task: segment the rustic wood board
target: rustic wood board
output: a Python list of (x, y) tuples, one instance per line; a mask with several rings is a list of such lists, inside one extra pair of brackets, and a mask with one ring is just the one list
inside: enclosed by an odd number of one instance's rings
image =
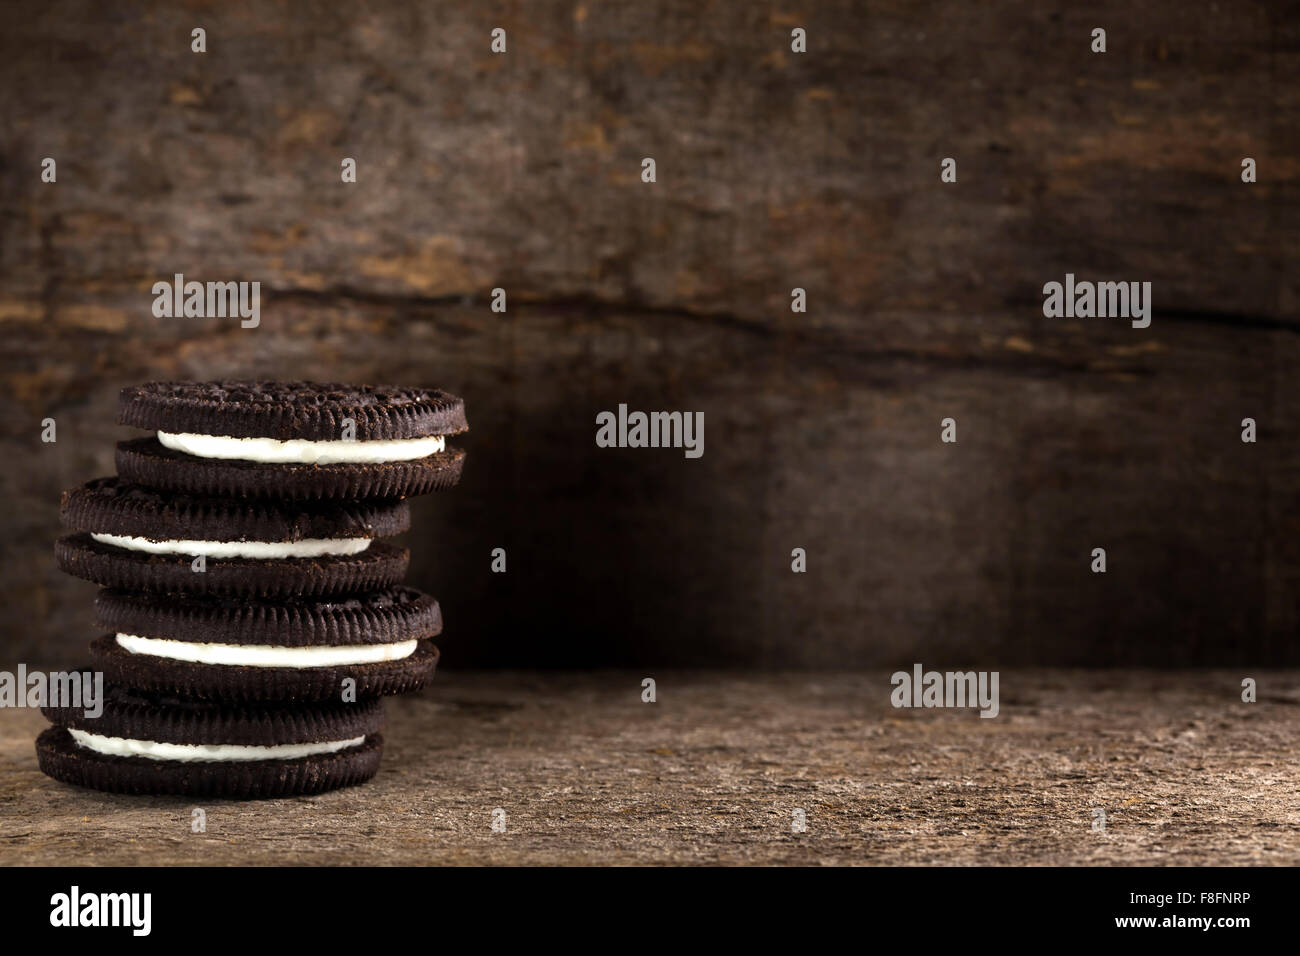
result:
[[(58, 490), (111, 470), (113, 396), (121, 385), (158, 377), (289, 377), (436, 382), (467, 396), (472, 431), (464, 486), (417, 506), (412, 580), (442, 597), (449, 623), (443, 646), (451, 665), (879, 667), (930, 659), (1038, 664), (1300, 663), (1300, 448), (1295, 385), (1300, 378), (1299, 21), (1284, 3), (1107, 3), (1056, 14), (1035, 3), (826, 2), (805, 7), (688, 0), (641, 5), (540, 1), (503, 7), (387, 1), (366, 6), (49, 3), (8, 21), (0, 41), (0, 452), (2, 659), (70, 663), (90, 636), (89, 589), (52, 569)], [(1154, 282), (1156, 318), (1146, 331), (1107, 320), (1045, 320), (1038, 290), (1063, 274)], [(705, 458), (594, 448), (594, 415), (618, 404), (706, 413)], [(263, 282), (263, 324), (152, 318), (150, 285), (174, 275)], [(789, 53), (790, 29), (808, 28), (810, 53)], [(38, 182), (42, 157), (59, 158), (58, 184)], [(491, 55), (488, 32), (505, 26), (510, 53)], [(338, 181), (342, 156), (360, 161), (356, 185)], [(1241, 418), (1258, 419), (1260, 443), (1239, 442)], [(958, 159), (958, 184), (938, 182), (942, 157)], [(943, 417), (958, 420), (959, 444), (938, 443)], [(509, 313), (488, 311), (492, 287), (508, 289)], [(508, 574), (489, 574), (490, 550), (509, 551)], [(190, 29), (208, 30), (209, 53), (189, 53)], [(1095, 25), (1108, 28), (1108, 54), (1088, 52)], [(638, 181), (641, 157), (657, 158), (659, 182)], [(809, 573), (790, 573), (791, 548), (808, 549)], [(1109, 573), (1089, 574), (1089, 553), (1105, 546)], [(808, 314), (788, 311), (793, 286), (808, 290)], [(1240, 182), (1241, 157), (1259, 160), (1259, 182)], [(58, 444), (37, 441), (45, 416), (59, 422)]]
[[(970, 712), (892, 709), (887, 674), (725, 675), (657, 672), (657, 703), (640, 702), (642, 672), (593, 673), (461, 673), (446, 675), (421, 695), (392, 702), (384, 765), (367, 786), (315, 797), (257, 803), (206, 802), (207, 833), (191, 833), (192, 800), (113, 796), (66, 787), (39, 774), (31, 741), (44, 722), (32, 711), (0, 711), (0, 865), (728, 864), (1127, 865), (1300, 864), (1300, 772), (1295, 759), (1300, 672), (1257, 672), (1259, 703), (1241, 703), (1239, 672), (1003, 672), (1001, 716), (987, 721)], [(1093, 808), (1107, 811), (1106, 833), (1092, 832)], [(491, 812), (506, 810), (506, 833), (491, 832)], [(807, 833), (791, 833), (795, 808), (806, 812)]]

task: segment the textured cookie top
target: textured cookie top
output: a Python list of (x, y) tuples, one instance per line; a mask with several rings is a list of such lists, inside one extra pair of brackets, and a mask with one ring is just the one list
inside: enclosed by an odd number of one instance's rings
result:
[(405, 532), (409, 526), (409, 505), (403, 500), (378, 500), (330, 504), (211, 498), (162, 492), (111, 477), (92, 480), (80, 488), (64, 491), (60, 515), (65, 526), (73, 531), (143, 537), (152, 540), (194, 540), (284, 542), (307, 540), (389, 536)]
[(332, 441), (344, 438), (345, 420), (352, 420), (357, 441), (405, 439), (458, 434), (468, 430), (463, 399), (437, 389), (307, 382), (261, 382), (219, 381), (211, 382), (154, 382), (125, 388), (120, 392), (118, 420), (121, 424), (165, 432), (283, 440)]
[(119, 686), (106, 686), (102, 714), (94, 718), (85, 716), (85, 707), (45, 707), (41, 710), (51, 723), (100, 735), (159, 742), (190, 744), (276, 745), (346, 740), (378, 732), (383, 727), (383, 712), (380, 700), (367, 700), (354, 703), (275, 705), (226, 704), (127, 690)]
[(287, 599), (276, 601), (223, 598), (209, 598), (107, 589), (101, 590), (94, 602), (99, 623), (117, 632), (190, 642), (291, 646), (329, 646), (392, 643), (435, 636), (441, 629), (441, 613), (436, 599), (413, 588), (397, 587), (373, 593), (331, 600)]

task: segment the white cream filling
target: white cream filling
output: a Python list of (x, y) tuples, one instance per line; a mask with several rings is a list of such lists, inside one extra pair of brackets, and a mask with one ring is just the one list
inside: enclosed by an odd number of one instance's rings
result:
[(179, 539), (155, 540), (133, 536), (123, 536), (93, 532), (90, 537), (99, 542), (127, 549), (157, 554), (179, 554), (226, 559), (230, 558), (265, 559), (315, 557), (325, 555), (352, 555), (367, 550), (372, 540), (368, 538), (312, 539), (284, 542), (183, 540)]
[(203, 458), (244, 460), (261, 463), (297, 463), (322, 465), (340, 463), (381, 463), (419, 459), (445, 450), (445, 436), (432, 436), (409, 439), (351, 441), (341, 440), (314, 441), (298, 439), (244, 438), (187, 433), (169, 433), (158, 431), (157, 436), (160, 443), (170, 449)]
[(112, 756), (136, 756), (159, 760), (188, 761), (250, 761), (280, 759), (294, 759), (308, 756), (335, 752), (363, 744), (366, 738), (362, 736), (347, 740), (263, 746), (222, 744), (212, 745), (178, 744), (99, 735), (72, 728), (67, 729), (77, 744), (95, 752)]
[(238, 666), (304, 668), (364, 664), (402, 660), (415, 652), (419, 640), (410, 640), (397, 643), (373, 645), (296, 647), (281, 646), (192, 643), (169, 639), (143, 637), (119, 632), (116, 636), (116, 643), (129, 652), (195, 663)]

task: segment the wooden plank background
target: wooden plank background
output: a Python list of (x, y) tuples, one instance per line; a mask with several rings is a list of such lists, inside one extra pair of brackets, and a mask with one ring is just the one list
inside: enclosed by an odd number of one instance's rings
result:
[[(152, 378), (288, 377), (440, 384), (465, 396), (473, 429), (462, 487), (416, 504), (412, 580), (443, 599), (447, 665), (858, 667), (903, 664), (1293, 664), (1300, 661), (1300, 452), (1297, 445), (1300, 26), (1296, 3), (1103, 3), (1055, 14), (1040, 4), (657, 2), (170, 4), (62, 2), (7, 8), (0, 50), (0, 325), (5, 342), (0, 401), (2, 659), (71, 662), (91, 635), (90, 587), (53, 569), (59, 490), (111, 470), (116, 389)], [(1082, 278), (1152, 281), (1156, 316), (1144, 331), (1117, 320), (1044, 319), (1040, 288), (1070, 271)], [(705, 412), (705, 455), (596, 449), (594, 415), (618, 405)], [(262, 282), (262, 324), (152, 317), (150, 286), (180, 271), (189, 278)], [(939, 183), (940, 159), (958, 159), (958, 184)], [(508, 573), (489, 573), (489, 551), (507, 547)], [(790, 53), (790, 29), (807, 28), (809, 53)], [(1109, 573), (1088, 572), (1093, 547), (1107, 548)], [(1108, 29), (1108, 53), (1089, 52), (1092, 27)], [(1245, 416), (1260, 422), (1257, 445), (1238, 440)], [(340, 183), (342, 157), (358, 159), (358, 183)], [(508, 54), (489, 52), (490, 30), (507, 29)], [(808, 573), (790, 572), (791, 548), (808, 549)], [(939, 443), (943, 417), (958, 420), (958, 443)], [(487, 308), (494, 286), (508, 290), (506, 315)], [(39, 182), (44, 156), (58, 160), (58, 183)], [(794, 286), (808, 290), (807, 315), (788, 308)], [(1244, 156), (1258, 160), (1259, 182), (1239, 181)], [(193, 27), (207, 29), (207, 54), (189, 52)], [(58, 443), (38, 441), (44, 417), (57, 419)], [(658, 183), (639, 181), (644, 156), (656, 158)]]

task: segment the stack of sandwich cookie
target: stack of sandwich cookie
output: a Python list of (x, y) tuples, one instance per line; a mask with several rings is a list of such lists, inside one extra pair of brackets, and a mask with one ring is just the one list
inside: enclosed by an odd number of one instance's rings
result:
[[(378, 769), (382, 712), (374, 698), (417, 690), (432, 678), (439, 656), (430, 640), (442, 630), (440, 607), (433, 598), (401, 584), (410, 554), (382, 539), (408, 530), (410, 512), (404, 497), (456, 484), (465, 453), (447, 446), (447, 437), (467, 430), (462, 400), (437, 390), (294, 383), (154, 383), (122, 390), (118, 421), (152, 429), (156, 436), (118, 444), (119, 477), (98, 479), (63, 495), (62, 518), (70, 533), (56, 544), (57, 563), (67, 572), (102, 585), (95, 608), (106, 633), (91, 643), (92, 664), (105, 675), (117, 704), (97, 722), (51, 708), (46, 714), (57, 725), (37, 740), (41, 768), (59, 780), (121, 792), (261, 796), (312, 792), (364, 781)], [(364, 716), (365, 733), (331, 737), (351, 707)], [(242, 731), (254, 725), (268, 732), (262, 737)]]

